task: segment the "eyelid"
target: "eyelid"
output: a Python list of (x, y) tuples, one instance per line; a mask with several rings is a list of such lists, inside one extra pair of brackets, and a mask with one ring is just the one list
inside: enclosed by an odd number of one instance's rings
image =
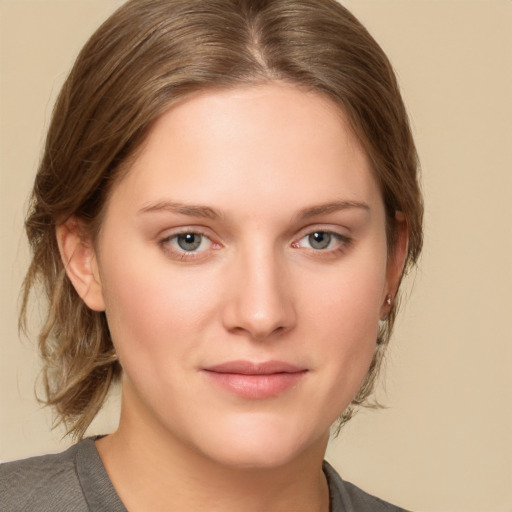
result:
[(326, 224), (311, 224), (301, 229), (298, 233), (294, 238), (295, 242), (303, 238), (308, 235), (318, 232), (322, 232), (332, 234), (339, 237), (349, 239), (353, 236), (350, 234), (352, 230), (347, 227), (338, 225)]
[(208, 238), (212, 241), (217, 238), (210, 228), (200, 225), (181, 225), (174, 227), (169, 227), (165, 229), (161, 229), (155, 238), (161, 241), (180, 235), (191, 234), (197, 234)]

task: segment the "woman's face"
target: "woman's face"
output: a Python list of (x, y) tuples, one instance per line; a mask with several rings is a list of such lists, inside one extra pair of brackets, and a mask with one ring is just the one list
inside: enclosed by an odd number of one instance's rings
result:
[(98, 241), (99, 288), (113, 338), (124, 372), (122, 421), (134, 432), (147, 432), (220, 463), (242, 467), (272, 466), (286, 463), (311, 450), (324, 450), (331, 424), (355, 396), (373, 357), (379, 318), (385, 314), (385, 297), (394, 278), (392, 261), (388, 263), (383, 202), (367, 158), (339, 109), (325, 97), (286, 85), (274, 84), (223, 91), (202, 92), (170, 109), (159, 119), (129, 172), (113, 189)]

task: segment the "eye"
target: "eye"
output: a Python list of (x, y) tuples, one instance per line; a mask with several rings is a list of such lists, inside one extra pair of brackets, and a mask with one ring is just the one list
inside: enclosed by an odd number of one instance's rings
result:
[(203, 240), (203, 236), (197, 233), (182, 233), (184, 234), (179, 234), (174, 237), (176, 245), (181, 249), (188, 252), (195, 251), (203, 245), (204, 245)]
[(320, 231), (316, 232), (307, 235), (307, 241), (310, 246), (314, 249), (321, 250), (329, 248), (331, 244), (333, 237), (332, 233)]
[(348, 237), (331, 231), (318, 230), (308, 233), (296, 242), (292, 244), (293, 247), (300, 248), (312, 249), (316, 251), (324, 251), (329, 252), (333, 250), (345, 250), (351, 241)]
[(182, 232), (167, 237), (160, 242), (162, 246), (171, 252), (178, 254), (184, 255), (187, 253), (200, 253), (212, 248), (212, 242), (206, 235), (196, 232)]

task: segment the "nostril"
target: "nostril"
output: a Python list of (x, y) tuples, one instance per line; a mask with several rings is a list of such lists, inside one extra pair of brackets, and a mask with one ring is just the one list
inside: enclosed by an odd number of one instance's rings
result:
[(281, 336), (295, 326), (295, 314), (292, 307), (281, 307), (270, 310), (256, 312), (251, 311), (239, 302), (238, 304), (231, 304), (226, 310), (224, 316), (224, 326), (229, 331), (240, 335), (244, 334), (253, 339), (260, 341)]

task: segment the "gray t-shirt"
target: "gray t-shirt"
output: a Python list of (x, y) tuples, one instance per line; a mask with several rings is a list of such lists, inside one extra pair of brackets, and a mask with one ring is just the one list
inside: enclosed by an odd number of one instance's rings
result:
[[(127, 512), (108, 476), (95, 446), (94, 439), (90, 438), (82, 441), (60, 454), (35, 457), (0, 465), (0, 512)], [(323, 469), (328, 481), (330, 496), (330, 512), (405, 512), (404, 510), (369, 495), (355, 486), (342, 480), (333, 467), (324, 461)]]

